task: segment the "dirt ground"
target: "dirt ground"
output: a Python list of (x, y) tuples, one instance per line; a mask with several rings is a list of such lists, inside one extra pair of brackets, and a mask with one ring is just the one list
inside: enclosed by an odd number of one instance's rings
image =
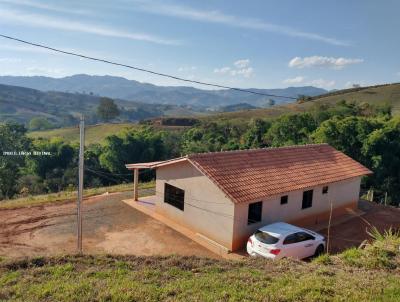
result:
[[(147, 255), (165, 255), (169, 254), (192, 255), (216, 257), (213, 253), (170, 228), (125, 204), (122, 200), (132, 196), (132, 192), (125, 192), (93, 197), (83, 201), (83, 249), (85, 253), (101, 253)], [(0, 209), (0, 256), (11, 257), (73, 253), (76, 251), (76, 203), (69, 202), (63, 204), (38, 206), (8, 210)]]
[[(83, 202), (83, 248), (85, 253), (100, 253), (146, 255), (163, 255), (174, 254), (219, 257), (198, 244), (158, 221), (129, 206), (121, 200), (132, 197), (132, 192), (126, 192), (92, 197)], [(62, 204), (37, 206), (8, 210), (0, 210), (0, 256), (11, 257), (73, 253), (76, 251), (76, 204), (72, 202)], [(360, 202), (359, 208), (366, 213), (360, 217), (355, 216), (344, 222), (331, 226), (331, 252), (335, 253), (352, 246), (358, 246), (365, 240), (369, 238), (367, 231), (372, 225), (381, 230), (387, 229), (391, 226), (396, 229), (400, 229), (400, 209), (391, 208), (365, 202)], [(319, 232), (327, 236), (327, 228)]]
[[(391, 227), (395, 230), (400, 230), (400, 208), (389, 207), (365, 201), (360, 201), (358, 207), (362, 211), (365, 213), (359, 217), (355, 214), (351, 219), (332, 226), (330, 232), (331, 243), (330, 252), (335, 253), (340, 252), (350, 247), (359, 246), (365, 240), (371, 239), (368, 233), (374, 225), (380, 232), (387, 230)], [(327, 228), (318, 233), (320, 233), (327, 236)]]

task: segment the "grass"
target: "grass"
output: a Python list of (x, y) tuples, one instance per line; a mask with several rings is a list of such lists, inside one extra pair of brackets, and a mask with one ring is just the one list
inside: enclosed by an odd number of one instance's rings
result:
[(260, 258), (252, 259), (248, 258), (234, 261), (184, 256), (153, 256), (147, 257), (108, 255), (73, 255), (18, 259), (0, 259), (0, 301), (289, 301), (377, 301), (388, 302), (400, 301), (400, 233), (392, 230), (381, 233), (374, 229), (370, 232), (373, 240), (358, 248), (353, 248), (337, 255), (322, 255), (310, 262), (297, 261), (289, 259), (274, 261)]
[[(9, 209), (22, 207), (33, 206), (44, 204), (61, 202), (65, 202), (71, 200), (75, 200), (77, 196), (77, 191), (60, 191), (62, 192), (39, 195), (34, 195), (15, 199), (7, 200), (0, 201), (0, 209)], [(88, 197), (97, 195), (109, 192), (108, 193), (129, 191), (133, 190), (133, 186), (132, 182), (127, 184), (123, 184), (105, 187), (93, 188), (88, 189), (84, 190), (84, 197)], [(139, 190), (151, 189), (155, 187), (155, 182), (149, 182), (145, 183), (139, 183)]]
[(0, 262), (0, 300), (15, 301), (400, 301), (400, 275), (398, 271), (374, 270), (343, 265), (328, 265), (287, 260), (273, 262), (262, 259), (248, 259), (237, 261), (218, 260), (204, 258), (173, 256), (159, 257), (112, 256), (103, 255), (99, 256), (69, 256), (15, 260)]
[[(110, 135), (115, 134), (127, 128), (133, 128), (138, 126), (131, 123), (122, 123), (120, 124), (104, 124), (87, 126), (85, 130), (85, 145), (89, 145), (93, 143), (98, 143), (103, 141), (105, 137)], [(67, 128), (63, 128), (44, 131), (35, 131), (28, 133), (28, 136), (34, 138), (47, 138), (60, 137), (67, 142), (79, 142), (79, 127), (69, 127)]]

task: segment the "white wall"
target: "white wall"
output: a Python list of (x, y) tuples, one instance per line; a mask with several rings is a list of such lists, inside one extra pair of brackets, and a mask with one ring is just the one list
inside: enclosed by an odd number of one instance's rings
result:
[[(224, 246), (230, 250), (233, 234), (233, 225), (234, 205), (216, 185), (188, 162), (182, 162), (175, 164), (157, 168), (156, 175), (156, 194), (157, 198), (156, 211), (181, 224), (187, 226)], [(169, 204), (164, 203), (164, 185), (166, 182), (185, 191), (185, 203), (184, 212)]]
[[(262, 200), (263, 201), (262, 212), (262, 222), (247, 225), (248, 211), (248, 207), (249, 203), (236, 204), (235, 209), (234, 238), (239, 241), (243, 238), (247, 237), (260, 227), (274, 222), (283, 221), (288, 222), (314, 216), (315, 215), (326, 212), (330, 210), (330, 200), (333, 204), (333, 208), (337, 208), (352, 203), (357, 202), (359, 198), (360, 182), (361, 178), (358, 177), (346, 180), (329, 184), (329, 189), (327, 194), (322, 194), (322, 186), (315, 187), (291, 192)], [(313, 202), (311, 208), (302, 209), (302, 203), (303, 191), (313, 189)], [(280, 197), (283, 195), (288, 195), (288, 204), (280, 205)], [(251, 202), (256, 202), (261, 200), (255, 200)]]

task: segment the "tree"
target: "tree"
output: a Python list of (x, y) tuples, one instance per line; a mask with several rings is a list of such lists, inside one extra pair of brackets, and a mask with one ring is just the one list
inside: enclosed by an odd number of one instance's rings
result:
[(292, 145), (309, 143), (311, 140), (309, 136), (317, 127), (317, 126), (311, 114), (307, 113), (301, 114), (295, 114), (283, 115), (273, 122), (271, 126), (265, 135), (264, 138), (265, 143), (274, 147), (277, 147), (287, 145)]
[(115, 118), (120, 114), (119, 110), (117, 106), (112, 99), (108, 98), (102, 98), (101, 97), (99, 106), (97, 108), (97, 113), (102, 120), (106, 122), (107, 122)]
[[(104, 148), (100, 157), (100, 163), (102, 168), (111, 171), (112, 173), (127, 174), (127, 170), (125, 164), (131, 163), (155, 161), (165, 159), (166, 151), (166, 147), (163, 141), (161, 132), (156, 132), (149, 128), (144, 128), (142, 129), (134, 129), (115, 135), (108, 136), (105, 140)], [(132, 178), (127, 176), (126, 179), (129, 180)]]
[(366, 165), (372, 169), (374, 173), (372, 177), (370, 177), (370, 185), (381, 190), (382, 195), (386, 192), (388, 193), (390, 200), (393, 205), (399, 205), (398, 197), (400, 194), (400, 119), (398, 118), (386, 122), (384, 126), (371, 132), (363, 142), (362, 153), (366, 159)]
[(382, 124), (379, 120), (370, 118), (352, 116), (350, 117), (342, 118), (336, 116), (323, 122), (318, 128), (312, 136), (315, 143), (327, 143), (355, 159), (365, 164), (365, 158), (361, 151), (364, 142), (372, 131), (382, 126)]
[(266, 147), (266, 143), (264, 141), (264, 135), (267, 131), (270, 126), (270, 123), (260, 119), (253, 119), (249, 122), (247, 130), (244, 134), (243, 137), (243, 147), (246, 148), (255, 148)]
[(312, 97), (305, 95), (299, 95), (296, 102), (299, 104), (313, 100), (312, 99)]
[(26, 128), (22, 125), (11, 123), (7, 123), (5, 124), (0, 124), (0, 194), (0, 198), (11, 198), (16, 193), (17, 189), (16, 187), (18, 179), (20, 175), (21, 169), (25, 164), (25, 155), (19, 155), (19, 152), (29, 152), (31, 141), (26, 136)]
[(31, 131), (38, 130), (43, 130), (50, 129), (54, 126), (45, 118), (41, 117), (34, 117), (36, 118), (32, 118), (29, 123), (29, 130), (33, 130)]
[(43, 180), (43, 184), (47, 191), (56, 192), (61, 190), (69, 185), (76, 185), (77, 174), (78, 146), (72, 146), (69, 144), (64, 142), (59, 138), (54, 138), (50, 140), (44, 139), (38, 139), (33, 142), (33, 147), (35, 151), (48, 153), (48, 155), (41, 155), (29, 157), (27, 161), (27, 171), (29, 174), (38, 175)]

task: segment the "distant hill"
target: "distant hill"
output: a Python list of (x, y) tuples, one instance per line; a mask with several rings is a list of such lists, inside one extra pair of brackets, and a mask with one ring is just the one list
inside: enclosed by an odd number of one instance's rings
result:
[[(276, 104), (292, 102), (290, 99), (275, 97), (267, 97), (230, 90), (203, 90), (191, 87), (177, 86), (159, 86), (126, 79), (121, 77), (107, 76), (93, 76), (82, 74), (61, 78), (55, 78), (39, 76), (0, 76), (0, 84), (19, 86), (35, 89), (46, 92), (51, 91), (98, 95), (138, 102), (147, 103), (153, 103), (200, 106), (205, 107), (225, 106), (240, 103), (247, 103), (254, 106), (260, 107), (264, 107), (269, 99), (273, 99)], [(292, 87), (281, 89), (248, 89), (256, 92), (293, 97), (300, 95), (314, 96), (323, 94), (327, 92), (326, 90), (310, 86), (305, 87)]]
[[(95, 112), (101, 97), (92, 95), (75, 93), (56, 92), (52, 91), (48, 92), (39, 91), (34, 89), (0, 84), (0, 122), (10, 120), (25, 124), (35, 117), (44, 117), (51, 123), (56, 126), (67, 126), (76, 124), (78, 117), (81, 113), (85, 114), (88, 123), (94, 124), (98, 122)], [(121, 114), (118, 119), (120, 122), (125, 121), (137, 121), (148, 118), (172, 115), (191, 115), (195, 112), (187, 108), (180, 106), (161, 104), (150, 104), (116, 99), (115, 102), (121, 110)]]
[(275, 117), (287, 113), (303, 112), (307, 110), (316, 103), (324, 103), (333, 104), (343, 100), (350, 102), (363, 103), (363, 102), (378, 105), (389, 104), (392, 108), (392, 115), (400, 115), (400, 83), (394, 83), (392, 84), (388, 84), (339, 90), (331, 93), (311, 98), (311, 100), (302, 104), (294, 103), (270, 107), (272, 108), (247, 110), (233, 112), (219, 113), (214, 115), (201, 117), (202, 119), (215, 120), (213, 119), (238, 120), (247, 120), (253, 118), (264, 118)]
[(234, 104), (220, 107), (219, 110), (219, 111), (224, 112), (232, 112), (236, 111), (245, 110), (259, 109), (259, 107), (254, 106), (247, 103), (237, 103), (239, 104)]

